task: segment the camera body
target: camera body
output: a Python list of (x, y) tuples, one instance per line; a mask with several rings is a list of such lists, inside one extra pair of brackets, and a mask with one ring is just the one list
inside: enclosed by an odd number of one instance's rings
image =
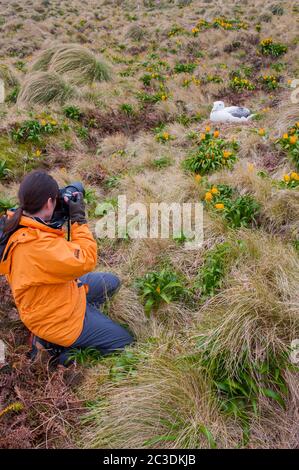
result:
[(76, 195), (74, 195), (75, 192), (79, 192), (83, 193), (83, 197), (85, 195), (85, 191), (83, 186), (81, 182), (75, 182), (63, 188), (59, 189), (59, 195), (57, 198), (56, 206), (52, 217), (51, 221), (61, 226), (69, 219), (69, 205), (64, 199), (65, 195), (69, 200), (76, 201)]

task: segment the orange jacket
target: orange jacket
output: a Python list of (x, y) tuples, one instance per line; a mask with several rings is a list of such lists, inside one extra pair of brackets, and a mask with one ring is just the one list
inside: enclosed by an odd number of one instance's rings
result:
[[(65, 230), (52, 228), (26, 216), (21, 216), (20, 224), (26, 227), (19, 229), (11, 235), (4, 252), (0, 266), (0, 274), (4, 274), (9, 283), (22, 321), (30, 331), (45, 340), (63, 346), (70, 346), (79, 336), (82, 330), (86, 306), (86, 293), (88, 289), (87, 285), (79, 286), (76, 279), (82, 275), (91, 271), (95, 268), (97, 260), (97, 244), (87, 225), (75, 223), (71, 225), (71, 241), (67, 241), (65, 237)], [(12, 212), (8, 211), (6, 215), (11, 216)]]

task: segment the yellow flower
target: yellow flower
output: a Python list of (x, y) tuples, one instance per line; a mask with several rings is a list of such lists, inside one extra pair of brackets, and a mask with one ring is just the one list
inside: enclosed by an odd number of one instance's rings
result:
[(283, 139), (285, 139), (285, 140), (289, 138), (288, 133), (284, 133), (283, 135)]
[(35, 152), (35, 156), (38, 157), (40, 157), (41, 153), (41, 150), (37, 149)]
[(289, 182), (290, 180), (290, 176), (287, 174), (286, 173), (283, 177), (283, 178), (285, 182)]
[(249, 164), (248, 162), (247, 167), (249, 171), (253, 171), (254, 169), (254, 164), (250, 163)]
[(192, 76), (192, 80), (194, 84), (199, 85), (201, 84), (201, 82), (198, 78), (197, 80), (196, 77)]
[(210, 132), (211, 128), (208, 126), (206, 126), (206, 130), (205, 128), (206, 132)]
[(217, 129), (215, 132), (214, 130), (214, 134), (213, 134), (215, 138), (218, 138), (220, 133)]
[(296, 121), (296, 125), (299, 129), (299, 120), (297, 123)]
[(212, 189), (210, 190), (213, 195), (218, 194), (219, 193), (219, 189), (218, 191), (217, 187), (212, 187)]
[(161, 98), (162, 102), (163, 101), (167, 100), (167, 96), (166, 95), (162, 95)]
[(295, 134), (294, 136), (291, 136), (290, 139), (290, 143), (292, 144), (296, 144), (297, 140), (298, 142), (298, 138)]
[(225, 158), (229, 158), (232, 154), (232, 152), (228, 151), (224, 151), (223, 154), (224, 159)]
[(210, 192), (206, 192), (205, 196), (205, 200), (209, 202), (212, 200), (213, 196), (214, 195)]
[(53, 119), (50, 121), (50, 124), (55, 125), (57, 125), (57, 121)]
[(224, 208), (224, 204), (222, 203), (216, 203), (214, 207), (219, 210), (223, 210)]
[(161, 291), (160, 286), (157, 286), (156, 291), (159, 295)]
[(48, 123), (47, 122), (45, 119), (41, 119), (40, 123), (43, 127), (44, 126)]
[(170, 135), (169, 134), (168, 132), (164, 132), (162, 135), (162, 136), (165, 140), (169, 140)]
[(265, 129), (264, 128), (260, 128), (258, 131), (258, 133), (260, 136), (264, 136), (265, 134)]
[(201, 133), (200, 136), (200, 140), (205, 140), (206, 135), (203, 133)]
[(293, 172), (290, 174), (290, 178), (293, 180), (298, 180), (299, 179), (299, 175), (295, 172)]
[(202, 177), (201, 176), (200, 174), (196, 174), (195, 176), (195, 180), (198, 182), (200, 182)]

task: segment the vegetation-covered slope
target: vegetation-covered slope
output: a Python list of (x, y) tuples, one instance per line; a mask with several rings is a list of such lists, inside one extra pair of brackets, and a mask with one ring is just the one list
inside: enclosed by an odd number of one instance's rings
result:
[[(123, 280), (122, 290), (105, 309), (108, 314), (134, 332), (137, 342), (124, 353), (103, 359), (93, 351), (76, 353), (77, 366), (66, 370), (50, 371), (44, 363), (30, 364), (26, 358), (28, 332), (20, 323), (5, 280), (1, 279), (0, 333), (8, 348), (8, 365), (0, 371), (0, 447), (10, 447), (225, 448), (229, 447), (294, 448), (298, 446), (298, 371), (290, 359), (291, 342), (299, 338), (298, 286), (299, 282), (299, 121), (297, 85), (298, 71), (298, 8), (293, 1), (250, 0), (242, 2), (181, 0), (141, 1), (54, 1), (0, 2), (0, 77), (5, 83), (6, 101), (0, 105), (0, 212), (14, 205), (20, 177), (32, 168), (46, 168), (62, 186), (80, 179), (85, 185), (90, 224), (93, 229), (101, 213), (96, 204), (106, 202), (116, 205), (118, 195), (125, 194), (129, 202), (204, 202), (204, 245), (198, 250), (184, 250), (184, 232), (167, 239), (99, 239), (99, 270), (114, 270)], [(212, 102), (217, 100), (248, 107), (257, 115), (249, 124), (212, 124), (209, 119)]]

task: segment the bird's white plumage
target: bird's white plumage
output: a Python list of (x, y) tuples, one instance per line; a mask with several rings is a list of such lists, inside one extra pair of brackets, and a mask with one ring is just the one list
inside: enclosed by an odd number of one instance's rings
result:
[(246, 122), (251, 119), (255, 115), (250, 112), (249, 108), (234, 106), (225, 107), (224, 102), (220, 101), (216, 101), (213, 105), (213, 108), (210, 115), (210, 120), (213, 122)]

